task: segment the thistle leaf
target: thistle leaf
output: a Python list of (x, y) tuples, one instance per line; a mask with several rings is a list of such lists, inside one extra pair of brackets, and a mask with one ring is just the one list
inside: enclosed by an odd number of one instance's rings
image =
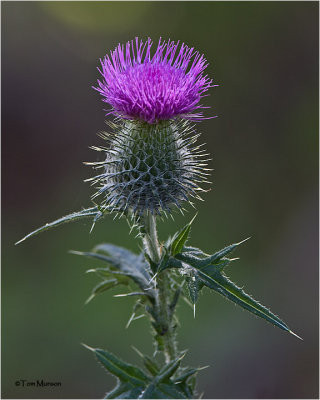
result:
[(190, 378), (196, 374), (201, 370), (207, 367), (203, 367), (201, 368), (191, 368), (186, 370), (176, 377), (174, 380), (175, 383), (180, 383), (185, 382)]
[(15, 243), (16, 245), (19, 244), (25, 240), (42, 232), (51, 228), (70, 222), (83, 218), (90, 217), (94, 217), (94, 222), (101, 218), (101, 217), (106, 213), (101, 211), (101, 208), (96, 206), (97, 207), (93, 207), (76, 212), (73, 213), (60, 218), (52, 222), (48, 223), (41, 227), (35, 230), (28, 234), (20, 240)]
[(231, 260), (227, 259), (225, 256), (229, 254), (234, 251), (237, 247), (249, 239), (248, 238), (240, 242), (230, 245), (212, 255), (208, 255), (204, 253), (199, 249), (190, 247), (184, 248), (184, 251), (181, 253), (176, 255), (176, 258), (182, 261), (191, 265), (196, 268), (200, 269), (208, 265), (215, 264), (224, 263), (223, 267), (227, 265)]
[[(126, 249), (110, 244), (103, 244), (96, 247), (94, 252), (83, 252), (71, 251), (71, 253), (96, 259), (107, 263), (111, 268), (115, 269), (114, 274), (114, 278), (118, 274), (129, 277), (131, 279), (143, 290), (148, 290), (148, 294), (152, 297), (154, 297), (154, 293), (153, 288), (150, 284), (151, 278), (151, 271), (143, 256), (143, 254), (137, 255)], [(98, 268), (97, 272), (103, 273), (104, 268)], [(106, 269), (105, 273), (114, 272), (109, 269)], [(102, 251), (106, 254), (101, 254)]]
[(186, 276), (186, 282), (191, 300), (194, 304), (197, 300), (199, 292), (204, 285), (217, 292), (240, 306), (250, 312), (262, 318), (276, 326), (296, 336), (283, 321), (264, 306), (250, 296), (228, 278), (223, 272), (225, 267), (237, 258), (231, 259), (225, 257), (248, 239), (245, 240), (228, 246), (212, 255), (208, 255), (204, 253), (199, 249), (192, 247), (184, 247), (182, 252), (178, 254), (174, 257), (175, 262), (169, 262), (171, 268), (176, 268), (180, 269), (181, 273)]
[(92, 294), (96, 295), (105, 291), (119, 284), (119, 281), (116, 279), (110, 279), (112, 280), (107, 280), (103, 281), (100, 283), (93, 289), (93, 293)]
[(151, 277), (149, 266), (146, 261), (143, 254), (138, 255), (122, 247), (111, 244), (102, 244), (95, 247), (94, 250), (96, 252), (102, 252), (110, 255), (113, 260), (118, 261), (118, 268), (124, 272), (131, 273), (131, 274), (138, 270), (140, 276), (145, 278), (145, 281), (149, 281)]
[(245, 239), (240, 242), (230, 245), (219, 251), (208, 257), (203, 259), (201, 265), (201, 267), (203, 267), (210, 264), (215, 264), (225, 257), (225, 256), (229, 254), (237, 248), (237, 247), (245, 242), (250, 239), (250, 237)]
[(160, 383), (159, 385), (155, 385), (154, 383), (150, 383), (152, 384), (148, 385), (138, 398), (141, 399), (183, 399), (187, 398), (183, 392), (179, 390), (178, 391), (178, 386), (174, 384), (173, 383), (169, 384)]
[(164, 247), (162, 254), (159, 264), (158, 263), (157, 273), (159, 273), (161, 272), (169, 267), (170, 267), (169, 260), (172, 259), (167, 252), (167, 251)]
[(93, 352), (98, 360), (105, 369), (113, 375), (119, 378), (122, 383), (130, 383), (134, 387), (145, 387), (151, 380), (141, 369), (130, 364), (126, 363), (107, 351), (101, 349), (97, 349), (84, 345), (87, 348)]
[(172, 377), (179, 367), (182, 359), (184, 355), (172, 361), (167, 365), (162, 368), (152, 381), (141, 394), (139, 398), (144, 399), (150, 399), (154, 398), (169, 399), (173, 398), (174, 399), (187, 398), (184, 392), (179, 390), (179, 388), (170, 378)]
[(145, 258), (149, 264), (149, 265), (151, 269), (154, 274), (157, 272), (158, 268), (158, 264), (154, 262), (151, 258), (148, 253), (145, 252), (144, 255)]
[[(184, 382), (185, 383), (177, 383), (175, 384), (175, 388), (182, 392), (185, 396), (185, 398), (190, 399), (194, 398), (193, 393), (194, 389), (191, 385)], [(192, 378), (195, 379), (195, 377)]]
[(175, 372), (176, 372), (180, 365), (181, 361), (183, 358), (185, 354), (185, 352), (182, 356), (177, 358), (169, 363), (160, 370), (156, 378), (155, 378), (157, 383), (166, 382), (170, 382), (169, 380)]
[(124, 274), (119, 271), (111, 270), (108, 268), (93, 268), (95, 269), (90, 269), (85, 272), (88, 273), (95, 272), (97, 275), (98, 276), (105, 279), (108, 278), (114, 278), (118, 279), (122, 283), (127, 284), (129, 280), (129, 278)]
[(243, 291), (243, 290), (231, 281), (215, 266), (208, 266), (202, 270), (198, 270), (199, 278), (203, 283), (203, 284), (219, 293), (248, 311), (262, 318), (283, 330), (291, 333), (289, 327), (279, 318), (268, 309)]
[(110, 256), (115, 259), (124, 260), (125, 260), (130, 263), (132, 262), (135, 263), (137, 262), (137, 258), (141, 258), (141, 256), (136, 254), (129, 250), (119, 246), (112, 244), (106, 243), (105, 243), (95, 246), (94, 251), (95, 252), (101, 252), (106, 254)]
[(159, 368), (156, 362), (146, 355), (141, 353), (139, 350), (132, 346), (133, 348), (142, 359), (144, 365), (147, 370), (154, 376), (156, 376), (159, 372)]
[(191, 221), (184, 227), (178, 232), (177, 232), (171, 240), (170, 249), (170, 253), (173, 257), (174, 256), (182, 251), (184, 245), (188, 238), (191, 227), (192, 224), (196, 216), (196, 214)]
[(91, 294), (87, 300), (86, 303), (87, 304), (97, 295), (102, 293), (118, 285), (126, 283), (125, 282), (125, 281), (114, 278), (115, 279), (105, 280), (101, 282), (96, 286), (93, 289)]
[(136, 387), (129, 383), (122, 383), (119, 381), (118, 385), (111, 391), (106, 394), (105, 399), (137, 399), (144, 389), (143, 387)]
[(159, 371), (158, 366), (150, 359), (136, 350), (144, 360), (147, 367), (154, 376), (152, 378), (144, 373), (140, 368), (124, 362), (112, 354), (104, 350), (91, 348), (90, 346), (83, 345), (93, 352), (98, 360), (107, 371), (118, 378), (118, 382), (116, 387), (111, 392), (107, 393), (105, 398), (110, 399), (132, 399), (136, 398), (143, 399), (171, 399), (192, 398), (192, 392), (185, 382), (174, 382), (171, 378), (177, 370), (184, 355), (174, 360), (165, 366)]
[(174, 314), (174, 312), (181, 294), (181, 287), (179, 287), (175, 290), (171, 303), (169, 305), (169, 313), (171, 319)]
[(118, 260), (106, 256), (98, 253), (92, 252), (83, 252), (71, 250), (68, 252), (75, 255), (86, 256), (84, 257), (94, 258), (105, 262), (111, 266), (118, 269), (119, 267), (120, 269), (120, 264)]
[(183, 392), (179, 390), (179, 386), (171, 383), (172, 384), (168, 384), (162, 383), (158, 386), (161, 393), (163, 393), (165, 397), (162, 398), (167, 399), (169, 398), (172, 399), (184, 399), (189, 398), (191, 397), (187, 397)]
[(139, 399), (164, 399), (167, 397), (163, 397), (163, 394), (157, 390), (157, 389), (154, 383), (152, 383), (146, 387), (143, 391), (138, 398)]

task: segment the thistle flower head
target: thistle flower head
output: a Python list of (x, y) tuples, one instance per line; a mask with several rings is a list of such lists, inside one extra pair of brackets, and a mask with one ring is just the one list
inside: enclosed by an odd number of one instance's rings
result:
[(103, 97), (103, 101), (112, 105), (107, 114), (113, 114), (122, 118), (140, 120), (152, 124), (162, 120), (172, 119), (178, 117), (197, 121), (205, 118), (200, 109), (207, 108), (200, 104), (200, 100), (208, 89), (213, 86), (212, 81), (203, 73), (208, 64), (203, 55), (182, 43), (180, 47), (178, 42), (160, 40), (153, 56), (151, 54), (152, 42), (150, 38), (145, 42), (137, 38), (133, 41), (127, 42), (125, 46), (119, 44), (115, 50), (101, 60), (101, 69), (102, 81), (98, 80), (98, 90)]
[(152, 40), (148, 39), (145, 43), (137, 38), (135, 42), (127, 42), (126, 46), (120, 45), (101, 61), (102, 66), (101, 73), (103, 77), (96, 89), (103, 95), (103, 100), (111, 105), (109, 113), (116, 116), (116, 122), (108, 122), (113, 131), (100, 134), (108, 145), (95, 150), (105, 152), (104, 161), (93, 163), (94, 167), (103, 169), (100, 174), (89, 179), (98, 189), (93, 198), (99, 197), (101, 205), (111, 211), (139, 216), (147, 212), (157, 215), (170, 210), (174, 204), (181, 210), (183, 201), (190, 201), (190, 197), (199, 198), (200, 184), (207, 181), (206, 156), (196, 143), (197, 137), (189, 120), (203, 120), (200, 102), (208, 88), (213, 86), (212, 81), (203, 73), (207, 65), (204, 56), (183, 44), (179, 48), (179, 42), (159, 40), (158, 47), (151, 57)]

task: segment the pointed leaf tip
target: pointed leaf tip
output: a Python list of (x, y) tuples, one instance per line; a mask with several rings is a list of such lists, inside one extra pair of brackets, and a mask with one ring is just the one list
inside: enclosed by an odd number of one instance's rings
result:
[(188, 238), (191, 227), (192, 224), (197, 215), (197, 213), (196, 213), (189, 223), (183, 227), (180, 231), (175, 234), (172, 240), (171, 245), (171, 254), (174, 256), (182, 251), (184, 245)]
[(236, 244), (236, 245), (240, 245), (249, 240), (250, 239), (252, 238), (250, 237), (247, 238), (237, 243)]
[(135, 346), (131, 345), (131, 347), (142, 359), (144, 356)]
[(216, 291), (230, 300), (252, 313), (264, 319), (283, 330), (290, 332), (290, 330), (286, 324), (278, 317), (274, 314), (267, 308), (243, 291), (244, 290), (236, 285), (223, 274), (218, 271), (212, 271), (207, 269), (203, 269), (198, 271), (199, 276), (203, 281), (204, 285)]
[(294, 331), (289, 330), (289, 333), (301, 340), (303, 341), (303, 338), (302, 338), (293, 332)]
[(73, 250), (69, 250), (68, 253), (76, 255), (83, 255), (84, 253), (79, 251)]
[(80, 210), (82, 211), (72, 213), (63, 217), (60, 218), (52, 222), (46, 224), (39, 228), (38, 228), (25, 236), (14, 244), (17, 245), (29, 238), (42, 232), (49, 229), (63, 224), (77, 220), (81, 218), (92, 217), (94, 217), (94, 221), (98, 220), (100, 218), (104, 215), (105, 211), (103, 214), (98, 207), (91, 207), (91, 208)]
[(82, 346), (89, 350), (94, 352), (95, 350), (95, 349), (89, 346), (84, 343), (81, 343)]
[(197, 211), (194, 216), (189, 223), (189, 225), (191, 225), (197, 216), (198, 215), (198, 211)]
[(87, 299), (84, 304), (87, 305), (90, 301), (91, 303), (91, 299), (92, 301), (95, 296), (96, 295), (94, 295), (90, 295)]
[[(93, 349), (86, 345), (84, 346), (91, 350), (92, 350), (98, 360), (103, 367), (109, 372), (113, 375), (117, 377), (123, 383), (127, 383), (134, 387), (142, 387), (150, 382), (150, 378), (139, 368), (131, 364), (125, 362), (120, 359), (108, 351), (97, 348)], [(132, 398), (138, 398), (136, 397), (129, 397)]]

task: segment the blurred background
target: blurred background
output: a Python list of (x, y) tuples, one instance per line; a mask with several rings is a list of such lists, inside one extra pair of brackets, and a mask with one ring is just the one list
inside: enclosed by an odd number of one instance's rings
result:
[[(147, 320), (141, 319), (125, 329), (133, 303), (133, 299), (112, 297), (116, 291), (102, 294), (85, 307), (84, 302), (98, 280), (94, 275), (85, 275), (85, 270), (96, 265), (92, 261), (69, 254), (69, 249), (90, 250), (96, 243), (111, 242), (138, 251), (138, 244), (125, 222), (106, 217), (89, 236), (91, 220), (76, 222), (45, 233), (15, 247), (13, 243), (35, 228), (66, 214), (89, 206), (93, 189), (82, 181), (93, 174), (82, 162), (97, 160), (97, 155), (88, 146), (102, 144), (96, 133), (105, 128), (104, 104), (91, 86), (97, 84), (99, 59), (116, 46), (136, 36), (180, 40), (204, 53), (210, 64), (207, 71), (218, 85), (203, 102), (212, 108), (205, 113), (219, 117), (196, 125), (213, 159), (209, 167), (214, 168), (212, 189), (205, 197), (205, 202), (197, 204), (199, 213), (192, 230), (192, 244), (210, 252), (247, 237), (253, 237), (235, 253), (242, 259), (228, 268), (227, 275), (278, 315), (305, 340), (301, 341), (240, 309), (217, 294), (206, 292), (200, 297), (195, 321), (191, 309), (182, 303), (179, 310), (181, 326), (178, 331), (181, 349), (189, 348), (185, 361), (193, 366), (211, 365), (199, 374), (198, 389), (207, 398), (318, 398), (318, 2), (2, 2), (2, 319), (2, 398), (101, 398), (115, 383), (80, 343), (108, 349), (132, 364), (140, 362), (131, 345), (151, 355), (153, 351)], [(190, 220), (194, 213), (191, 209), (186, 218), (176, 215), (175, 222), (169, 221), (160, 224), (160, 235), (162, 239)], [(62, 382), (61, 387), (50, 388), (16, 387), (14, 382), (20, 379)]]

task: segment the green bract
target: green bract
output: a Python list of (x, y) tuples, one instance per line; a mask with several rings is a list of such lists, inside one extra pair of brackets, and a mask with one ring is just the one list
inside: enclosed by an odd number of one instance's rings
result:
[(107, 143), (106, 147), (93, 147), (96, 150), (105, 152), (105, 161), (89, 164), (103, 171), (100, 174), (88, 180), (99, 187), (93, 199), (99, 196), (101, 205), (113, 211), (124, 213), (131, 212), (140, 216), (147, 212), (159, 215), (162, 211), (169, 212), (174, 205), (181, 209), (183, 201), (189, 201), (190, 197), (199, 198), (198, 192), (203, 191), (198, 185), (206, 181), (207, 172), (205, 156), (199, 146), (195, 145), (198, 135), (194, 135), (193, 129), (188, 121), (162, 121), (156, 124), (150, 124), (139, 121), (124, 121), (117, 124), (111, 123), (112, 132), (99, 134)]

